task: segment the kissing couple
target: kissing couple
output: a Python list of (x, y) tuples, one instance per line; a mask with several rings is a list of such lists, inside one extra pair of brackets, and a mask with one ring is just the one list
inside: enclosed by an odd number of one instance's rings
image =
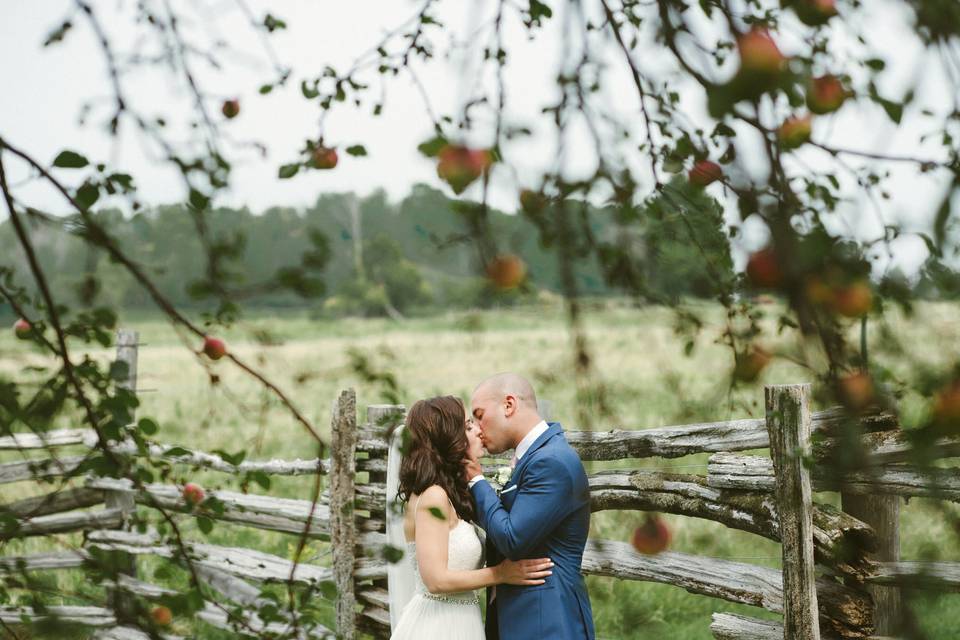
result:
[[(403, 429), (404, 452), (399, 454), (400, 428), (392, 435), (387, 497), (395, 496), (402, 509), (388, 509), (388, 542), (407, 550), (404, 559), (389, 568), (392, 640), (586, 640), (595, 638), (591, 607), (581, 567), (590, 521), (590, 496), (587, 476), (578, 455), (567, 442), (560, 425), (542, 420), (532, 385), (520, 375), (505, 373), (486, 379), (473, 392), (469, 417), (461, 400), (450, 395), (417, 401), (408, 411)], [(509, 478), (498, 491), (483, 475), (479, 457), (504, 453), (514, 449)], [(486, 624), (482, 618), (477, 589), (486, 588)]]

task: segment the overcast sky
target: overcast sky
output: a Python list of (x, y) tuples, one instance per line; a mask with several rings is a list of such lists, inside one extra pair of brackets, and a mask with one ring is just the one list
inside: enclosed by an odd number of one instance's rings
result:
[[(240, 98), (241, 114), (223, 128), (234, 141), (257, 140), (269, 148), (265, 159), (249, 148), (232, 153), (236, 161), (232, 189), (217, 200), (220, 205), (247, 206), (257, 213), (272, 205), (308, 206), (322, 193), (352, 191), (367, 194), (382, 187), (394, 201), (403, 197), (417, 181), (441, 187), (433, 163), (416, 152), (416, 146), (431, 135), (431, 123), (414, 83), (403, 75), (389, 83), (383, 116), (374, 119), (369, 109), (335, 108), (323, 127), (327, 144), (341, 145), (341, 163), (334, 172), (308, 171), (284, 182), (276, 179), (277, 166), (296, 159), (305, 139), (317, 136), (319, 109), (300, 95), (299, 80), (316, 76), (328, 64), (342, 71), (389, 30), (411, 16), (420, 4), (399, 0), (248, 2), (258, 18), (270, 10), (290, 25), (270, 38), (281, 62), (294, 70), (288, 87), (260, 97), (256, 88), (273, 78), (268, 60), (258, 36), (233, 0), (201, 3), (174, 0), (185, 17), (184, 32), (208, 43), (220, 37), (238, 49), (219, 72), (197, 60), (192, 63), (202, 85), (214, 96)], [(0, 134), (47, 163), (63, 148), (81, 149), (92, 159), (124, 168), (135, 176), (144, 202), (152, 204), (182, 200), (184, 188), (176, 172), (159, 161), (156, 151), (128, 126), (115, 144), (95, 126), (108, 114), (110, 90), (104, 57), (88, 24), (78, 15), (63, 45), (42, 49), (41, 42), (74, 6), (70, 0), (45, 0), (41, 2), (5, 2), (0, 12), (0, 83), (5, 90), (0, 105)], [(924, 105), (941, 113), (950, 103), (941, 69), (912, 44), (904, 29), (912, 17), (888, 1), (877, 1), (853, 18), (871, 26), (874, 52), (888, 62), (889, 77), (880, 92), (899, 98), (908, 79), (919, 73), (923, 77), (918, 104), (898, 131), (876, 106), (862, 101), (816, 123), (814, 138), (839, 146), (873, 151), (937, 157), (937, 145), (917, 141), (932, 124), (916, 115)], [(493, 177), (493, 204), (514, 211), (518, 188), (532, 185), (536, 175), (556, 159), (557, 150), (550, 123), (537, 112), (557, 96), (553, 78), (562, 52), (560, 31), (563, 23), (559, 12), (536, 42), (530, 42), (516, 19), (506, 22), (505, 46), (512, 53), (506, 84), (511, 123), (534, 127), (534, 138), (507, 147), (508, 160), (516, 170), (497, 169)], [(920, 177), (911, 166), (895, 167), (891, 201), (876, 205), (857, 195), (848, 204), (837, 227), (866, 238), (880, 234), (881, 222), (904, 221), (909, 228), (928, 228), (932, 206), (943, 191), (944, 176)], [(487, 77), (477, 77), (477, 47), (456, 50), (452, 58), (417, 68), (435, 112), (454, 115)], [(141, 111), (159, 114), (187, 113), (192, 103), (187, 87), (162, 70), (124, 79), (125, 90)], [(119, 51), (129, 51), (143, 32), (130, 27), (130, 1), (104, 0), (94, 3)], [(460, 0), (443, 3), (440, 16), (460, 39), (469, 39), (495, 4)], [(636, 95), (623, 65), (609, 72), (603, 95), (612, 110), (640, 126)], [(572, 173), (587, 173), (595, 159), (587, 135), (574, 129), (568, 142), (565, 166)], [(62, 211), (62, 204), (47, 188), (29, 183), (22, 167), (10, 166), (21, 197), (30, 204)], [(898, 261), (910, 271), (924, 256), (921, 241), (908, 238), (895, 246)], [(651, 76), (663, 75), (669, 60), (656, 52), (636, 51), (637, 63)], [(82, 102), (94, 95), (102, 98), (85, 128), (77, 124)], [(342, 153), (343, 146), (364, 143), (370, 156), (357, 159)], [(806, 152), (798, 158), (812, 167), (827, 160), (820, 152)], [(793, 45), (789, 25), (781, 33), (781, 45), (787, 53)], [(837, 50), (862, 51), (857, 44), (838, 39)], [(702, 104), (690, 104), (688, 111), (703, 114)], [(756, 229), (747, 242), (763, 242)], [(643, 176), (642, 157), (637, 156), (637, 170)], [(694, 102), (693, 91), (683, 93), (688, 102)], [(477, 185), (465, 195), (479, 197)], [(210, 108), (219, 117), (217, 101)]]

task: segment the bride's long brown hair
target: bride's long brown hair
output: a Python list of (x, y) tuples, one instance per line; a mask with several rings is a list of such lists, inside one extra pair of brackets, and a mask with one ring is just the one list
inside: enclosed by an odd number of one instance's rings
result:
[(475, 510), (463, 469), (463, 461), (467, 456), (469, 445), (465, 430), (466, 418), (464, 405), (460, 399), (452, 396), (443, 396), (418, 401), (408, 411), (405, 422), (404, 447), (405, 453), (401, 462), (397, 499), (406, 503), (412, 495), (421, 495), (429, 486), (438, 485), (443, 488), (453, 505), (460, 519), (474, 521)]

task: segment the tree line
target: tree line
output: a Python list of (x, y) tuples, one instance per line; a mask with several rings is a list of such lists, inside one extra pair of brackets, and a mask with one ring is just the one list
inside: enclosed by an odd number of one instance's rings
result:
[[(272, 207), (257, 215), (247, 208), (212, 207), (206, 216), (204, 234), (198, 234), (188, 204), (159, 205), (126, 216), (108, 207), (91, 213), (151, 275), (160, 291), (178, 306), (206, 306), (215, 288), (229, 288), (230, 296), (248, 305), (271, 307), (305, 307), (334, 315), (375, 315), (511, 304), (562, 290), (559, 260), (549, 235), (536, 230), (543, 213), (530, 206), (513, 212), (491, 210), (487, 219), (501, 255), (519, 257), (527, 277), (504, 287), (482, 269), (472, 241), (469, 214), (458, 201), (429, 186), (418, 183), (400, 202), (391, 202), (381, 190), (362, 198), (352, 193), (323, 194), (308, 208)], [(667, 202), (655, 197), (631, 213), (620, 206), (590, 206), (578, 201), (566, 205), (577, 212), (577, 234), (595, 249), (592, 256), (577, 263), (574, 274), (579, 292), (593, 296), (618, 295), (641, 280), (644, 300), (657, 302), (675, 300), (683, 296), (710, 298), (735, 278), (728, 239), (720, 204), (695, 187), (679, 180), (673, 187), (684, 197)], [(85, 305), (133, 309), (148, 308), (152, 304), (147, 292), (101, 249), (85, 240), (90, 228), (79, 219), (35, 212), (31, 219), (37, 252), (57, 298)], [(0, 263), (12, 268), (20, 285), (28, 285), (23, 261), (9, 220), (0, 225)], [(208, 273), (207, 251), (224, 255), (217, 274)]]

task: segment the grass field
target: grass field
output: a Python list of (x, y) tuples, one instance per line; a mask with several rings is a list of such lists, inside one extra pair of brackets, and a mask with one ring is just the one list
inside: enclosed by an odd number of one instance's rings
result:
[[(511, 369), (532, 378), (540, 397), (551, 401), (553, 417), (569, 429), (641, 428), (763, 415), (761, 386), (729, 390), (730, 352), (714, 343), (722, 319), (721, 308), (705, 306), (698, 309), (710, 322), (689, 356), (683, 356), (683, 341), (674, 334), (670, 310), (598, 304), (587, 309), (586, 322), (596, 380), (606, 391), (606, 414), (595, 402), (578, 395), (572, 372), (570, 342), (561, 308), (548, 306), (506, 311), (460, 313), (396, 322), (381, 320), (312, 320), (303, 312), (286, 311), (252, 316), (223, 335), (231, 349), (280, 384), (306, 416), (327, 432), (331, 405), (340, 388), (355, 387), (360, 407), (389, 400), (384, 383), (363, 380), (354, 366), (360, 357), (374, 370), (394, 373), (400, 396), (407, 405), (424, 396), (450, 393), (467, 399), (475, 383), (492, 373)], [(250, 379), (224, 361), (210, 366), (190, 352), (199, 346), (191, 338), (185, 346), (175, 331), (154, 316), (125, 316), (122, 325), (140, 331), (140, 414), (156, 418), (161, 425), (160, 440), (200, 449), (249, 450), (248, 458), (307, 458), (316, 455), (309, 438), (278, 402)], [(707, 640), (711, 612), (732, 611), (769, 618), (762, 610), (692, 595), (671, 586), (592, 578), (588, 580), (599, 638)], [(944, 365), (958, 360), (960, 330), (954, 305), (923, 304), (913, 319), (891, 316), (888, 327), (908, 346), (904, 354), (873, 342), (871, 357), (908, 381), (923, 364)], [(714, 523), (667, 515), (676, 550), (778, 567), (779, 545)], [(902, 508), (901, 534), (903, 559), (921, 558), (933, 552), (942, 559), (960, 561), (960, 544), (940, 511), (915, 498)], [(912, 599), (914, 610), (929, 638), (955, 638), (960, 624), (960, 595)], [(249, 545), (279, 555), (291, 554), (295, 538), (219, 524), (209, 539), (234, 546)], [(42, 362), (9, 335), (0, 336), (0, 375), (19, 380), (29, 376), (23, 367)], [(593, 516), (591, 536), (625, 540), (642, 518), (642, 513), (603, 512)], [(654, 459), (603, 465), (675, 469), (681, 472), (706, 473), (706, 454), (671, 460)], [(780, 358), (766, 373), (765, 383), (809, 381), (808, 372)], [(285, 497), (308, 498), (309, 482), (305, 479), (278, 479), (270, 492)], [(96, 596), (97, 590), (68, 573), (51, 577), (53, 588)], [(30, 540), (6, 544), (4, 556), (50, 549), (50, 541)], [(46, 490), (25, 483), (0, 487), (0, 499), (6, 500)], [(904, 421), (908, 427), (923, 408), (923, 398), (906, 397)], [(195, 474), (191, 477), (207, 486), (230, 488), (229, 479), (217, 474)], [(324, 562), (324, 545), (311, 545), (314, 561)], [(833, 494), (818, 494), (817, 500), (839, 503)], [(90, 352), (95, 358), (111, 358), (111, 351)], [(150, 563), (142, 563), (145, 579), (150, 579)], [(77, 537), (62, 536), (66, 544), (77, 543)], [(766, 343), (786, 348), (773, 336)], [(207, 638), (226, 637), (211, 631)]]

